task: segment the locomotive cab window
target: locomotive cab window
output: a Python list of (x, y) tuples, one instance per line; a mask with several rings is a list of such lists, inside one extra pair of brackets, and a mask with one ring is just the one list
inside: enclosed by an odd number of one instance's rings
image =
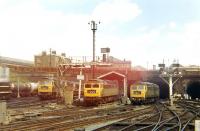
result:
[(132, 86), (133, 91), (134, 90), (137, 90), (137, 86)]
[(93, 88), (99, 88), (99, 84), (95, 84), (94, 83)]
[(138, 90), (143, 90), (144, 88), (144, 86), (142, 85), (140, 86), (138, 86)]
[(91, 88), (91, 84), (85, 84), (85, 88)]

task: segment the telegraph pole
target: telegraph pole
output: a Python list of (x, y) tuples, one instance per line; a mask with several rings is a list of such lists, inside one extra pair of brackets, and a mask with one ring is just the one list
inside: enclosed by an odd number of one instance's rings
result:
[[(97, 29), (97, 25), (95, 21), (92, 20), (92, 21), (87, 24), (90, 24), (91, 25), (91, 29), (93, 33), (93, 56), (92, 69), (92, 77), (94, 80), (95, 74), (95, 69), (94, 71), (95, 65), (95, 33)], [(101, 22), (97, 23), (100, 24), (100, 23)]]

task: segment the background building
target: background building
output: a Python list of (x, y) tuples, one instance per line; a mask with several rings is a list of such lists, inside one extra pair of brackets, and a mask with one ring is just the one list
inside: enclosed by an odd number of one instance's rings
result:
[(112, 64), (112, 68), (117, 68), (126, 69), (124, 68), (128, 69), (131, 69), (131, 61), (128, 61), (124, 59), (125, 60), (121, 60), (116, 58), (112, 56), (109, 56), (108, 58), (108, 62)]
[(35, 55), (34, 60), (35, 66), (38, 67), (56, 67), (60, 64), (66, 64), (71, 63), (71, 61), (68, 57), (67, 59), (65, 53), (60, 54), (62, 55), (58, 55), (57, 56), (56, 51), (53, 51), (48, 54), (44, 51), (43, 50), (42, 54), (38, 55)]

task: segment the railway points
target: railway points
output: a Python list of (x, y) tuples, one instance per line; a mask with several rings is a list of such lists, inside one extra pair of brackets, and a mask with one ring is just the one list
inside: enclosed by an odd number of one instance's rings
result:
[(177, 1), (169, 0), (162, 1), (156, 0), (151, 1), (145, 0), (72, 0), (0, 0), (0, 109), (0, 131), (104, 131), (194, 131), (200, 131), (200, 52), (199, 54), (200, 46), (200, 15), (199, 0), (181, 0)]
[[(160, 130), (195, 130), (195, 121), (199, 120), (199, 109), (200, 105), (199, 96), (199, 88), (197, 88), (200, 84), (199, 80), (200, 76), (199, 69), (191, 67), (183, 67), (178, 64), (173, 64), (167, 68), (162, 64), (160, 69), (156, 70), (137, 70), (133, 68), (130, 61), (120, 60), (108, 55), (110, 48), (104, 48), (108, 51), (101, 57), (93, 56), (93, 60), (87, 60), (87, 57), (81, 57), (81, 61), (71, 57), (66, 58), (66, 54), (57, 55), (55, 51), (50, 51), (50, 54), (42, 51), (42, 55), (36, 55), (34, 63), (1, 57), (0, 70), (0, 99), (5, 100), (7, 106), (0, 107), (0, 122), (0, 130), (93, 130), (97, 131), (106, 130), (151, 130), (155, 131)], [(171, 76), (168, 82), (167, 74)]]
[[(0, 66), (5, 69), (10, 71), (6, 74), (6, 86), (0, 87), (1, 99), (5, 99), (7, 105), (6, 114), (7, 122), (1, 123), (0, 130), (98, 130), (96, 131), (105, 130), (154, 130), (195, 130), (195, 120), (199, 120), (199, 109), (200, 105), (197, 86), (199, 85), (199, 80), (200, 76), (197, 69), (180, 67), (170, 69), (172, 75), (177, 76), (176, 72), (182, 72), (180, 77), (172, 84), (173, 89), (169, 94), (169, 86), (159, 78), (164, 69), (143, 71), (138, 71), (130, 68), (132, 64), (127, 61), (115, 60), (106, 63), (101, 61), (100, 62), (66, 63), (55, 63), (51, 60), (51, 67), (43, 67), (26, 64), (20, 64), (20, 62), (4, 63)], [(77, 77), (82, 73), (81, 84)], [(169, 100), (169, 98), (173, 97), (173, 106)], [(95, 63), (95, 67), (90, 65)], [(47, 53), (45, 57), (49, 58)], [(95, 71), (94, 75), (91, 71)]]

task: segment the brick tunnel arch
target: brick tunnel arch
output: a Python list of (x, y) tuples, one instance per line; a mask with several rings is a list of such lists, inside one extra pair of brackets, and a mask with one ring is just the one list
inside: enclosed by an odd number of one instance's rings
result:
[[(184, 98), (188, 98), (189, 95), (192, 99), (199, 98), (200, 98), (200, 82), (199, 77), (192, 77), (194, 78), (190, 77), (192, 78), (188, 77), (183, 77), (174, 85), (173, 89), (173, 93), (182, 94), (180, 95)], [(186, 94), (188, 95), (185, 95)]]

